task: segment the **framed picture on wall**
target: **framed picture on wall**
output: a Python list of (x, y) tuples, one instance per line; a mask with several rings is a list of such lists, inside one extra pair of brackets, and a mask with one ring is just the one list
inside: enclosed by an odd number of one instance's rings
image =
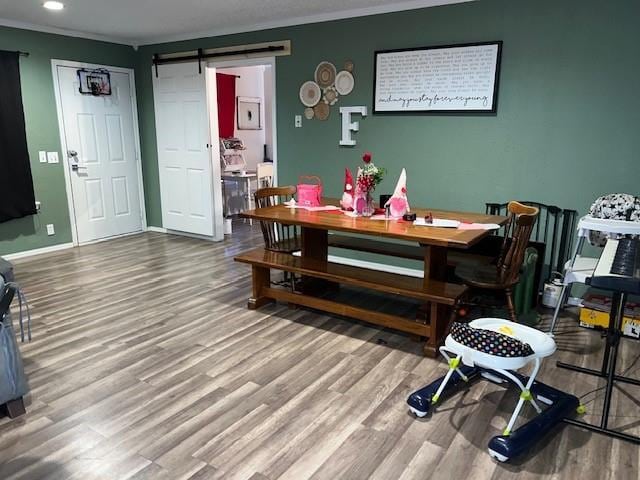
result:
[(261, 119), (261, 99), (256, 97), (243, 97), (237, 96), (237, 126), (239, 130), (262, 130)]
[(422, 113), (496, 113), (502, 41), (485, 42), (380, 51), (375, 52), (373, 114)]

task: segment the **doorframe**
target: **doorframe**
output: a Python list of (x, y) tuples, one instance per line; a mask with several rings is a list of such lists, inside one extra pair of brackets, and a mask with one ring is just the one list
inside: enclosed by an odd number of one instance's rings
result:
[[(62, 151), (61, 161), (65, 179), (65, 185), (72, 235), (72, 242), (74, 246), (80, 245), (77, 232), (77, 227), (70, 174), (68, 166), (67, 151), (62, 104), (58, 71), (59, 66), (63, 67), (97, 69), (101, 68), (120, 73), (125, 73), (129, 75), (133, 119), (135, 151), (138, 180), (138, 185), (141, 214), (141, 221), (142, 233), (148, 230), (145, 199), (144, 184), (142, 174), (142, 164), (140, 142), (135, 75), (134, 69), (66, 60), (51, 59), (55, 99), (58, 121), (58, 127)], [(130, 235), (137, 232), (132, 232), (107, 238), (110, 239)], [(82, 244), (98, 242), (104, 239), (96, 239)]]
[[(256, 57), (217, 61), (213, 60), (207, 63), (207, 67), (216, 69), (233, 68), (256, 66), (270, 66), (272, 75), (271, 96), (272, 103), (271, 107), (272, 141), (272, 159), (274, 168), (273, 185), (278, 186), (278, 170), (277, 147), (277, 124), (276, 77), (276, 56), (270, 56), (260, 57)], [(219, 156), (214, 164), (218, 183), (221, 181), (221, 170)], [(217, 114), (217, 110), (214, 112), (210, 112), (210, 115)]]
[[(233, 60), (225, 60), (217, 61), (213, 60), (207, 63), (207, 67), (211, 67), (216, 69), (223, 68), (256, 67), (267, 65), (271, 67), (271, 103), (271, 126), (272, 146), (272, 150), (271, 154), (273, 162), (273, 184), (278, 186), (278, 134), (276, 118), (277, 103), (276, 94), (276, 57), (271, 56), (267, 57), (262, 57), (240, 58)], [(219, 157), (217, 162), (220, 163)]]

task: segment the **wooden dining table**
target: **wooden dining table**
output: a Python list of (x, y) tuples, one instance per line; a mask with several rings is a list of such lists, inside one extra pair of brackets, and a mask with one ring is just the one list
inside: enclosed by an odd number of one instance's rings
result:
[[(282, 204), (243, 212), (240, 216), (254, 220), (300, 226), (301, 232), (301, 252), (296, 265), (288, 261), (276, 260), (273, 254), (256, 252), (252, 258), (263, 267), (280, 268), (294, 272), (319, 273), (320, 278), (337, 283), (348, 283), (376, 288), (372, 282), (366, 286), (366, 276), (361, 273), (362, 268), (333, 265), (328, 260), (329, 232), (338, 232), (375, 237), (379, 240), (401, 240), (422, 247), (423, 277), (410, 279), (397, 274), (369, 270), (369, 276), (398, 289), (394, 293), (411, 293), (412, 288), (416, 290), (414, 298), (420, 298), (420, 290), (432, 294), (430, 330), (416, 330), (409, 324), (396, 322), (370, 311), (366, 313), (360, 309), (339, 308), (335, 305), (318, 300), (312, 301), (306, 298), (293, 296), (288, 293), (278, 293), (267, 285), (264, 270), (258, 280), (254, 269), (254, 294), (249, 303), (250, 308), (256, 308), (269, 301), (278, 299), (356, 318), (414, 333), (427, 332), (430, 338), (425, 349), (430, 354), (434, 354), (449, 320), (442, 317), (449, 316), (451, 310), (438, 305), (438, 298), (455, 297), (455, 286), (447, 282), (447, 255), (450, 250), (466, 250), (491, 234), (491, 230), (449, 228), (414, 225), (411, 221), (350, 216), (340, 211), (311, 211), (300, 208), (288, 208)], [(431, 214), (433, 218), (455, 220), (465, 223), (476, 223), (505, 225), (507, 217), (476, 213), (422, 208), (413, 210), (419, 218)], [(325, 198), (325, 203), (335, 205), (337, 201)], [(248, 258), (235, 260), (252, 263)]]

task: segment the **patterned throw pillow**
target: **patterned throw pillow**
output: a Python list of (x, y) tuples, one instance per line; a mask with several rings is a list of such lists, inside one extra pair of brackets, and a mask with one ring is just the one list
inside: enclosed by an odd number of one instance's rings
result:
[(491, 355), (503, 357), (525, 357), (535, 354), (530, 345), (508, 336), (500, 333), (484, 329), (474, 328), (464, 323), (454, 322), (451, 328), (450, 334), (457, 342), (468, 347)]

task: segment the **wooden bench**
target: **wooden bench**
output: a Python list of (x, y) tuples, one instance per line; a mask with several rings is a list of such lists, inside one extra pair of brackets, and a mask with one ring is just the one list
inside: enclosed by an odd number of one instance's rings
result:
[[(254, 309), (276, 300), (362, 320), (373, 324), (396, 329), (422, 337), (428, 337), (424, 350), (426, 354), (434, 356), (451, 319), (451, 315), (442, 315), (445, 309), (451, 312), (468, 288), (462, 285), (432, 280), (425, 282), (424, 279), (329, 262), (325, 262), (258, 248), (236, 256), (235, 261), (252, 265), (253, 285), (253, 292), (248, 304), (249, 308)], [(422, 319), (414, 320), (382, 312), (346, 304), (312, 295), (305, 292), (298, 292), (272, 286), (270, 280), (270, 269), (289, 272), (305, 277), (338, 284), (345, 284), (394, 295), (416, 299), (428, 305), (427, 315)]]

